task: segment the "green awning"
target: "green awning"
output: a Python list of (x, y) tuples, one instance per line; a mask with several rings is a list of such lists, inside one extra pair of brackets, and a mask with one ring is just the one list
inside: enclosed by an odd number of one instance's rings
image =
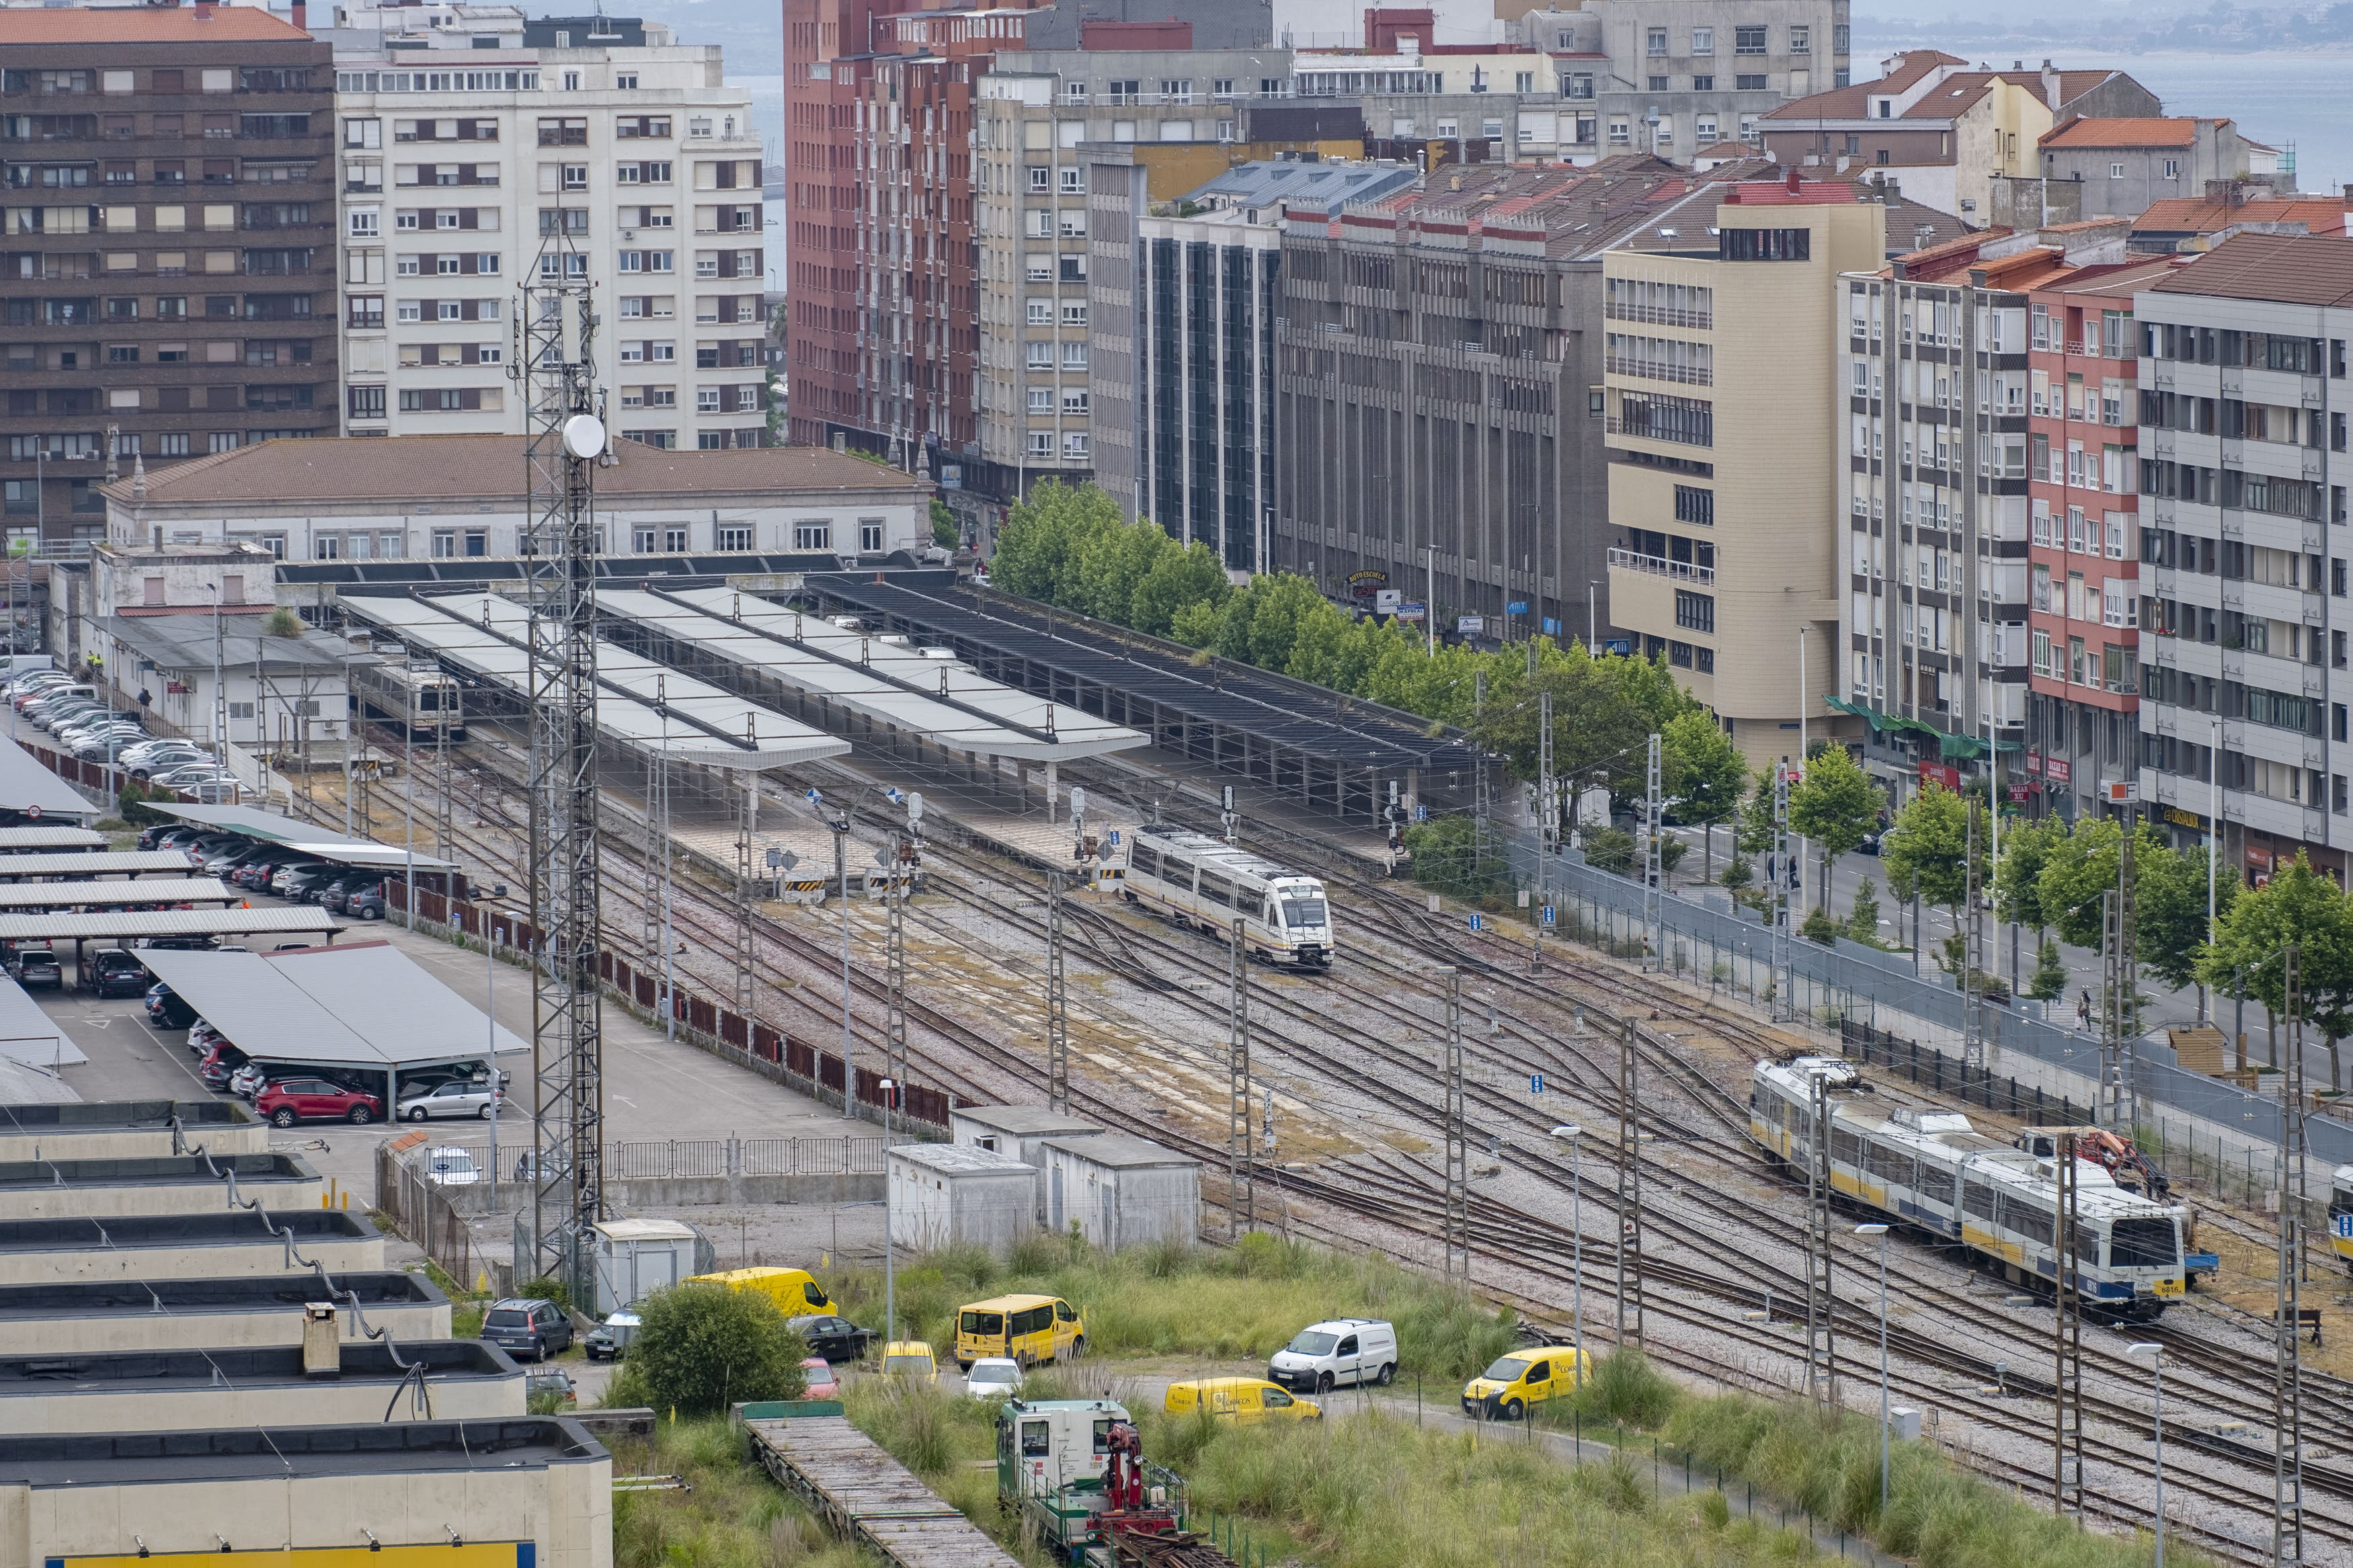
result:
[[(1979, 737), (1948, 733), (1924, 721), (1915, 718), (1883, 713), (1865, 704), (1826, 694), (1821, 698), (1825, 704), (1840, 711), (1862, 718), (1876, 731), (1933, 738), (1938, 742), (1940, 755), (1948, 760), (1977, 760), (1986, 755), (1989, 744)], [(1992, 749), (2001, 752), (2018, 752), (2023, 749), (2021, 742), (1998, 739)]]

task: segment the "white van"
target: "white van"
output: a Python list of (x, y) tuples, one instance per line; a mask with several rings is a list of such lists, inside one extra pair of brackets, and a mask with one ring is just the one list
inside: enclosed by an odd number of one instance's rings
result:
[(1321, 1393), (1337, 1386), (1391, 1384), (1396, 1373), (1398, 1360), (1396, 1334), (1390, 1322), (1351, 1319), (1317, 1322), (1300, 1331), (1287, 1346), (1270, 1359), (1267, 1379), (1296, 1392)]

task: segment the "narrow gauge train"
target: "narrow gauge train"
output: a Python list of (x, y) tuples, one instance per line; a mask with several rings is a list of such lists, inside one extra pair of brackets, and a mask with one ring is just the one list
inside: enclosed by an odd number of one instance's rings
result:
[[(2055, 1239), (2058, 1192), (2055, 1163), (1977, 1132), (1964, 1114), (1872, 1105), (1870, 1089), (1851, 1063), (1836, 1057), (1800, 1057), (1786, 1062), (1759, 1062), (1752, 1072), (1750, 1131), (1773, 1159), (1803, 1170), (1811, 1157), (1812, 1082), (1820, 1077), (1830, 1084), (1831, 1181), (1836, 1193), (1890, 1219), (1958, 1245), (2014, 1284), (2049, 1293), (2058, 1281)], [(2152, 1321), (2186, 1289), (2181, 1233), (2187, 1210), (2146, 1200), (2120, 1188), (2101, 1166), (2078, 1158), (2073, 1277), (2087, 1312), (2112, 1321)]]
[(1127, 900), (1224, 938), (1234, 918), (1244, 921), (1245, 942), (1250, 955), (1311, 971), (1328, 971), (1337, 952), (1325, 889), (1318, 879), (1295, 873), (1201, 832), (1157, 826), (1134, 831), (1123, 888)]
[(351, 668), (351, 682), (366, 715), (402, 728), (410, 736), (427, 736), (445, 731), (452, 741), (465, 737), (461, 689), (457, 681), (433, 666), (385, 662), (376, 664), (355, 663)]

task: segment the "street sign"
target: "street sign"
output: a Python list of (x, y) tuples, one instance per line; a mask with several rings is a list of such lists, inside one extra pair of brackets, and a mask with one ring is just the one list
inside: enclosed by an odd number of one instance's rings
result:
[(786, 850), (772, 847), (765, 852), (765, 865), (773, 870), (787, 869), (797, 863), (797, 857)]
[(1426, 805), (1417, 805), (1413, 808), (1413, 820), (1419, 823), (1427, 823), (1430, 819), (1429, 809)]
[(26, 810), (26, 816), (32, 820), (38, 820), (43, 815), (43, 807), (37, 804), (28, 805)]
[(1544, 1079), (1541, 1073), (1532, 1074), (1529, 1082), (1531, 1095), (1540, 1095), (1544, 1089)]
[(824, 797), (820, 789), (812, 786), (804, 791), (805, 797), (812, 805), (823, 805)]
[(1543, 925), (1549, 927), (1556, 924), (1556, 906), (1547, 904), (1541, 907), (1540, 921)]
[(1457, 625), (1458, 635), (1467, 636), (1482, 635), (1484, 630), (1484, 616), (1477, 615), (1459, 615)]
[(1474, 932), (1482, 931), (1483, 927), (1483, 917), (1482, 913), (1473, 910), (1467, 917), (1468, 930)]
[(2107, 781), (2105, 786), (2106, 799), (2112, 805), (2132, 804), (2138, 800), (2137, 780)]
[(2332, 1217), (2333, 1235), (2339, 1239), (2353, 1240), (2353, 1214), (2343, 1214)]
[(1106, 842), (1110, 847), (1118, 847), (1123, 843), (1123, 834), (1121, 830), (1114, 828), (1108, 831), (1106, 837)]

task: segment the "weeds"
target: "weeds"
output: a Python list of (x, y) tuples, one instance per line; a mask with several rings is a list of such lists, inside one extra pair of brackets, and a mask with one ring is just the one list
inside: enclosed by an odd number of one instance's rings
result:
[(616, 1493), (613, 1501), (614, 1568), (862, 1568), (859, 1554), (803, 1513), (744, 1454), (740, 1436), (717, 1420), (658, 1424), (653, 1438), (609, 1437), (616, 1474), (681, 1474), (692, 1489)]

